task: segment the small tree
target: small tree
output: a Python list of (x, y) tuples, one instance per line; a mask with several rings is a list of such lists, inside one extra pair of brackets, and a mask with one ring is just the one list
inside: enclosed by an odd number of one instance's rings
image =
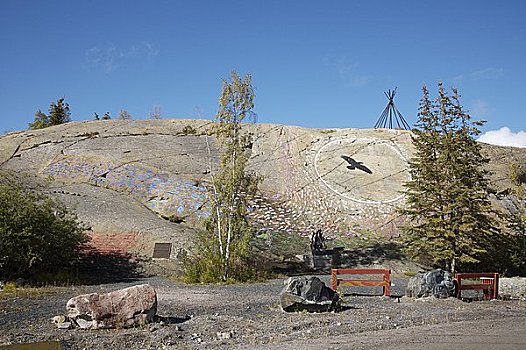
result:
[(478, 128), (484, 122), (472, 121), (470, 115), (463, 110), (457, 90), (453, 89), (453, 96), (448, 96), (440, 82), (436, 101), (430, 101), (427, 87), (423, 86), (423, 97), (420, 103), (419, 118), (413, 131), (413, 143), (415, 147), (415, 154), (410, 163), (411, 180), (406, 185), (407, 207), (401, 211), (409, 217), (411, 224), (402, 228), (407, 251), (414, 257), (436, 265), (454, 272), (459, 264), (471, 264), (479, 262), (487, 250), (486, 242), (496, 232), (489, 195), (491, 191), (483, 165), (489, 161), (481, 154), (481, 148), (474, 138), (479, 132)]
[(28, 277), (43, 272), (49, 273), (56, 272), (69, 265), (77, 256), (79, 246), (88, 241), (88, 237), (85, 233), (86, 228), (62, 205), (46, 196), (28, 190), (17, 184), (5, 174), (0, 174), (0, 278)]
[(60, 98), (56, 103), (52, 102), (49, 108), (49, 125), (52, 126), (61, 124), (66, 123), (71, 121), (69, 104), (64, 102), (64, 98)]
[(49, 115), (44, 114), (41, 110), (36, 111), (34, 122), (29, 124), (29, 129), (40, 129), (69, 122), (71, 122), (69, 105), (64, 102), (64, 98), (60, 98), (57, 102), (51, 102), (49, 109)]
[(161, 119), (161, 106), (157, 105), (155, 105), (154, 104), (153, 109), (150, 113), (150, 118), (153, 119)]
[(40, 110), (38, 110), (35, 114), (34, 121), (31, 123), (29, 123), (29, 129), (35, 130), (38, 129), (42, 129), (49, 126), (50, 125), (48, 116)]
[(106, 112), (101, 119), (104, 120), (110, 120), (111, 118), (109, 112)]
[(118, 115), (118, 120), (131, 120), (133, 119), (131, 115), (128, 111), (124, 110), (120, 110), (120, 111)]
[(94, 120), (99, 121), (100, 119), (99, 115), (97, 114), (99, 113), (94, 112), (94, 117), (93, 115)]
[(215, 134), (217, 138), (222, 152), (219, 169), (217, 173), (212, 172), (211, 213), (205, 224), (206, 231), (202, 233), (199, 242), (199, 253), (196, 260), (187, 265), (187, 274), (191, 274), (198, 279), (206, 278), (207, 282), (221, 280), (225, 281), (229, 279), (244, 280), (250, 277), (250, 267), (247, 261), (249, 247), (254, 231), (247, 219), (248, 205), (248, 198), (255, 193), (259, 180), (256, 176), (246, 171), (249, 154), (247, 152), (251, 139), (250, 135), (242, 131), (242, 123), (247, 120), (255, 121), (255, 114), (252, 110), (254, 106), (254, 92), (251, 82), (251, 75), (246, 75), (242, 80), (236, 72), (232, 72), (230, 82), (223, 82), (215, 128)]

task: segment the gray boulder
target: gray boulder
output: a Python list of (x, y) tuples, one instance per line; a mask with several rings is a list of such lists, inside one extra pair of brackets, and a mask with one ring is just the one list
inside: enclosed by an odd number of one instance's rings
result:
[(513, 277), (509, 278), (501, 277), (499, 280), (499, 294), (507, 297), (515, 299), (526, 298), (526, 278), (522, 277)]
[(327, 286), (317, 277), (302, 277), (291, 277), (285, 281), (285, 286), (280, 295), (280, 301), (282, 309), (287, 312), (301, 311), (305, 310), (309, 312), (315, 312), (338, 311), (341, 307), (341, 299), (337, 293)]
[(81, 295), (72, 298), (67, 302), (66, 309), (66, 315), (69, 320), (81, 328), (87, 329), (120, 328), (132, 327), (145, 324), (153, 321), (157, 311), (157, 297), (154, 288), (147, 284), (143, 284), (115, 291), (105, 294), (98, 294), (96, 293)]
[(422, 274), (422, 273), (416, 275), (409, 280), (406, 290), (406, 296), (419, 298), (421, 297), (434, 296), (438, 298), (446, 298), (455, 295), (455, 285), (451, 276), (448, 272), (441, 269), (436, 269)]

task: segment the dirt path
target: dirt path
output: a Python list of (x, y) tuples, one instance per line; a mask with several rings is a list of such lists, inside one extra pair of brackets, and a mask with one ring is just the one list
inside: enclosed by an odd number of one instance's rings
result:
[(324, 349), (343, 350), (350, 349), (354, 350), (377, 349), (418, 350), (424, 349), (429, 350), (457, 349), (470, 350), (490, 349), (495, 350), (513, 350), (526, 349), (526, 318), (511, 318), (498, 321), (468, 321), (434, 325), (420, 326), (402, 329), (375, 331), (358, 334), (350, 334), (314, 339), (290, 341), (277, 344), (254, 347), (239, 347), (239, 349), (251, 349), (284, 350), (291, 349), (313, 350)]
[[(64, 288), (58, 293), (29, 298), (12, 298), (0, 299), (0, 345), (44, 341), (61, 341), (65, 349), (168, 349), (300, 349), (304, 350), (325, 349), (368, 349), (372, 348), (429, 350), (451, 348), (472, 349), (526, 349), (526, 301), (515, 300), (466, 303), (453, 298), (445, 299), (428, 298), (419, 300), (408, 298), (386, 298), (382, 296), (346, 296), (344, 300), (348, 308), (341, 313), (284, 313), (279, 306), (279, 296), (284, 280), (242, 285), (187, 285), (160, 278), (149, 278), (124, 283)], [(64, 313), (66, 301), (72, 296), (90, 292), (106, 292), (141, 283), (149, 283), (158, 291), (158, 315), (168, 320), (166, 325), (155, 324), (151, 327), (98, 331), (58, 330), (49, 322), (52, 316)], [(393, 293), (398, 294), (405, 288), (404, 279), (394, 279)], [(327, 282), (329, 276), (322, 276)]]

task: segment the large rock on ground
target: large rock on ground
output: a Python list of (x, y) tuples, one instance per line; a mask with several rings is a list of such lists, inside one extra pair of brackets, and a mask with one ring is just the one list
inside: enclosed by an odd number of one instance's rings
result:
[(509, 278), (501, 277), (499, 280), (499, 295), (510, 297), (516, 299), (522, 298), (526, 298), (526, 278), (522, 277), (513, 277)]
[(289, 312), (305, 310), (311, 312), (320, 312), (338, 310), (341, 306), (341, 300), (338, 294), (327, 286), (317, 277), (305, 277), (290, 277), (285, 283), (286, 285), (282, 291), (280, 298), (281, 306), (283, 310)]
[(423, 274), (418, 274), (410, 279), (406, 291), (406, 295), (408, 296), (417, 298), (430, 296), (432, 295), (438, 298), (446, 298), (455, 294), (455, 286), (451, 275), (446, 271), (439, 269), (429, 271)]
[(157, 298), (156, 293), (153, 287), (147, 284), (142, 284), (104, 294), (98, 294), (96, 293), (81, 295), (71, 298), (67, 303), (66, 308), (66, 312), (69, 319), (77, 324), (80, 328), (91, 329), (114, 328), (123, 328), (136, 326), (151, 322), (153, 321), (157, 311)]

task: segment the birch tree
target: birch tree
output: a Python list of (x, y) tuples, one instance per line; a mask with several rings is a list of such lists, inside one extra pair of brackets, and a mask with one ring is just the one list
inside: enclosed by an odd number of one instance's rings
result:
[(241, 78), (236, 72), (232, 72), (230, 81), (223, 81), (214, 132), (220, 151), (220, 160), (219, 169), (215, 173), (210, 163), (211, 183), (211, 210), (210, 215), (205, 224), (205, 230), (201, 235), (197, 261), (193, 261), (190, 267), (194, 274), (194, 280), (210, 282), (217, 280), (226, 281), (230, 279), (241, 281), (246, 280), (250, 276), (248, 259), (250, 244), (254, 231), (247, 218), (248, 210), (248, 199), (256, 192), (259, 180), (257, 176), (247, 171), (247, 165), (250, 153), (251, 136), (243, 128), (243, 123), (250, 122), (255, 122), (256, 115), (253, 111), (254, 105), (254, 91), (251, 81), (251, 76), (247, 75)]
[(117, 119), (120, 120), (131, 120), (133, 119), (130, 113), (127, 111), (123, 109), (119, 112)]
[(154, 119), (156, 120), (161, 119), (161, 114), (162, 116), (161, 110), (161, 106), (159, 105), (154, 105), (152, 110), (150, 113), (150, 119)]

